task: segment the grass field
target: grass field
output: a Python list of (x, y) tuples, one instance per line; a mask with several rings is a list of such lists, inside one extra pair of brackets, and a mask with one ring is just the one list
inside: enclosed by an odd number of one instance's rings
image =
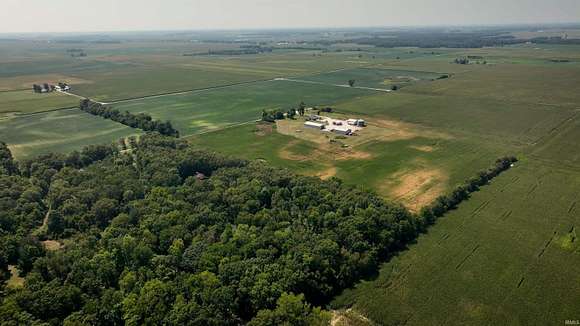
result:
[(17, 159), (26, 159), (43, 153), (56, 152), (64, 153), (80, 149), (85, 145), (92, 144), (110, 143), (120, 138), (138, 134), (140, 131), (105, 119), (88, 114), (77, 109), (70, 109), (44, 113), (40, 113), (0, 120), (0, 139), (8, 144), (11, 151)]
[(33, 93), (31, 89), (23, 91), (10, 91), (0, 92), (0, 117), (5, 115), (33, 113), (43, 111), (47, 111), (62, 108), (70, 108), (78, 105), (79, 100), (73, 97), (64, 94), (53, 92), (54, 93), (39, 94)]

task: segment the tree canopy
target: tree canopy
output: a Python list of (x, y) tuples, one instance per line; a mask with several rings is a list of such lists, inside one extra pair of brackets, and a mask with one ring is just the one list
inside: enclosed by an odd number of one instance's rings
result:
[[(164, 324), (221, 325), (279, 325), (325, 324), (329, 315), (314, 307), (326, 304), (332, 296), (374, 270), (382, 259), (403, 248), (416, 234), (418, 220), (399, 205), (390, 204), (364, 190), (343, 184), (337, 179), (322, 181), (316, 178), (293, 175), (289, 170), (271, 168), (263, 163), (240, 160), (197, 149), (178, 139), (151, 134), (142, 136), (131, 152), (121, 153), (112, 146), (92, 147), (75, 154), (43, 156), (20, 164), (20, 170), (13, 175), (3, 172), (0, 178), (1, 188), (0, 241), (3, 247), (0, 264), (5, 279), (8, 264), (17, 266), (26, 279), (24, 287), (4, 289), (0, 317), (7, 325), (31, 324), (152, 325)], [(65, 246), (55, 251), (47, 250), (41, 243), (46, 239), (62, 242)], [(47, 227), (41, 228), (46, 217)], [(200, 172), (207, 178), (198, 178)]]

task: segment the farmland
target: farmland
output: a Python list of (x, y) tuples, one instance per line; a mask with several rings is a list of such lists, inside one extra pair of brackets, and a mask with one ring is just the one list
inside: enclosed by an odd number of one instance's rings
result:
[[(580, 264), (580, 252), (576, 243), (578, 216), (577, 204), (580, 187), (578, 172), (546, 166), (533, 160), (528, 160), (499, 178), (457, 209), (442, 219), (405, 252), (384, 265), (375, 280), (360, 283), (355, 289), (345, 291), (333, 304), (339, 306), (351, 306), (373, 320), (386, 324), (487, 324), (540, 325), (557, 324), (568, 316), (577, 314), (577, 304), (580, 300), (580, 281), (574, 267)], [(386, 310), (385, 306), (396, 308)]]
[(268, 81), (238, 86), (228, 87), (216, 90), (201, 91), (171, 96), (165, 96), (118, 103), (112, 106), (120, 111), (139, 112), (145, 112), (152, 115), (156, 119), (172, 121), (182, 135), (191, 135), (195, 133), (222, 128), (232, 124), (257, 120), (261, 115), (262, 110), (279, 109), (287, 110), (297, 106), (301, 101), (315, 105), (329, 105), (344, 100), (371, 94), (371, 91), (356, 89), (347, 89), (338, 93), (333, 86), (319, 85), (306, 85), (283, 81)]
[(83, 112), (78, 109), (73, 109), (26, 115), (0, 120), (0, 139), (9, 144), (13, 155), (19, 159), (31, 158), (40, 154), (55, 152), (65, 153), (79, 149), (86, 145), (91, 144), (109, 143), (114, 142), (120, 138), (139, 134), (139, 131)]
[[(95, 43), (25, 41), (0, 41), (0, 141), (6, 142), (18, 161), (49, 152), (65, 153), (92, 144), (107, 143), (144, 132), (70, 107), (79, 105), (76, 95), (105, 103), (120, 112), (146, 113), (156, 120), (169, 121), (192, 146), (237, 157), (266, 162), (279, 169), (328, 180), (333, 177), (376, 194), (415, 213), (490, 166), (499, 156), (516, 155), (520, 161), (436, 222), (406, 250), (384, 262), (376, 276), (361, 281), (332, 300), (330, 307), (386, 325), (447, 324), (551, 324), (575, 317), (580, 299), (580, 281), (576, 272), (580, 259), (577, 235), (580, 218), (580, 142), (580, 47), (573, 45), (516, 44), (511, 46), (464, 49), (383, 48), (349, 43), (298, 44), (295, 48), (274, 48), (272, 52), (246, 55), (205, 55), (208, 51), (241, 50), (236, 36), (226, 35), (224, 43), (175, 39), (164, 41), (140, 36), (139, 40)], [(362, 118), (369, 124), (352, 138), (304, 128), (306, 117), (257, 123), (264, 109), (286, 111), (297, 108), (301, 102), (314, 109), (331, 108), (332, 112), (320, 113), (337, 119)], [(73, 94), (34, 94), (29, 89), (33, 83), (69, 81)], [(67, 49), (81, 47), (88, 57), (71, 57)], [(480, 63), (454, 64), (455, 58), (472, 57)], [(275, 46), (274, 35), (258, 41)]]
[(20, 91), (8, 91), (0, 92), (0, 118), (4, 115), (23, 114), (47, 111), (63, 108), (70, 108), (78, 105), (78, 99), (59, 93), (36, 94), (29, 90), (24, 90)]

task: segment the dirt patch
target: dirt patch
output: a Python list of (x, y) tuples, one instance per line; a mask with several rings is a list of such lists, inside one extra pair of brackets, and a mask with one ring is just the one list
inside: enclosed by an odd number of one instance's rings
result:
[(388, 188), (388, 192), (393, 199), (400, 202), (412, 212), (417, 212), (423, 207), (433, 202), (436, 198), (444, 193), (448, 179), (448, 176), (439, 169), (433, 168), (421, 168), (419, 169), (402, 171), (394, 174), (391, 178), (393, 181), (386, 182), (385, 187)]
[(258, 122), (260, 123), (256, 123), (256, 126), (254, 130), (254, 134), (258, 136), (265, 136), (271, 134), (273, 131), (273, 126), (275, 126), (271, 123), (266, 123)]
[(313, 175), (323, 180), (326, 180), (331, 178), (332, 177), (336, 176), (337, 172), (337, 168), (333, 166), (331, 166), (326, 169), (315, 174)]
[(53, 240), (44, 240), (46, 241), (42, 241), (42, 243), (44, 247), (47, 251), (56, 251), (61, 249), (62, 245), (60, 242)]
[(412, 145), (414, 146), (409, 146), (413, 149), (423, 152), (432, 152), (436, 150), (436, 148), (432, 146), (426, 145), (418, 146)]

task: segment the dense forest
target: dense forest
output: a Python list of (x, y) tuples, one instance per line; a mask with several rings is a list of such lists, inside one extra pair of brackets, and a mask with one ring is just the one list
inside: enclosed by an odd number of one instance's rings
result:
[[(3, 286), (0, 317), (4, 325), (38, 324), (93, 325), (157, 325), (161, 324), (232, 325), (326, 324), (329, 314), (318, 308), (342, 289), (375, 270), (380, 261), (402, 248), (417, 235), (419, 220), (400, 206), (386, 203), (371, 193), (343, 184), (336, 178), (328, 181), (294, 175), (287, 170), (271, 168), (263, 163), (243, 161), (195, 149), (178, 139), (150, 134), (141, 137), (132, 152), (119, 153), (115, 146), (93, 146), (69, 155), (50, 154), (16, 164), (3, 143), (1, 150), (0, 234), (2, 279), (9, 277), (8, 265), (16, 266), (26, 281), (23, 287)], [(46, 246), (46, 240), (57, 241), (64, 245), (57, 249)]]
[(118, 110), (104, 105), (100, 103), (92, 101), (88, 99), (83, 99), (80, 103), (80, 109), (88, 113), (118, 122), (133, 128), (138, 128), (147, 131), (154, 131), (166, 136), (179, 137), (179, 131), (173, 127), (170, 121), (165, 121), (165, 122), (154, 120), (149, 115), (144, 113), (134, 114), (127, 112), (122, 113)]
[[(32, 160), (15, 163), (6, 144), (0, 143), (0, 279), (1, 291), (0, 319), (3, 325), (240, 325), (321, 325), (329, 323), (329, 313), (322, 309), (334, 295), (377, 270), (378, 264), (402, 249), (430, 224), (514, 163), (514, 157), (499, 158), (495, 165), (414, 216), (400, 205), (386, 202), (372, 193), (343, 183), (335, 178), (328, 180), (295, 175), (288, 170), (272, 168), (264, 163), (236, 159), (197, 149), (182, 140), (149, 132), (128, 150), (120, 153), (115, 145), (90, 146), (69, 154), (47, 154)], [(5, 285), (14, 266), (26, 280), (23, 286)]]

